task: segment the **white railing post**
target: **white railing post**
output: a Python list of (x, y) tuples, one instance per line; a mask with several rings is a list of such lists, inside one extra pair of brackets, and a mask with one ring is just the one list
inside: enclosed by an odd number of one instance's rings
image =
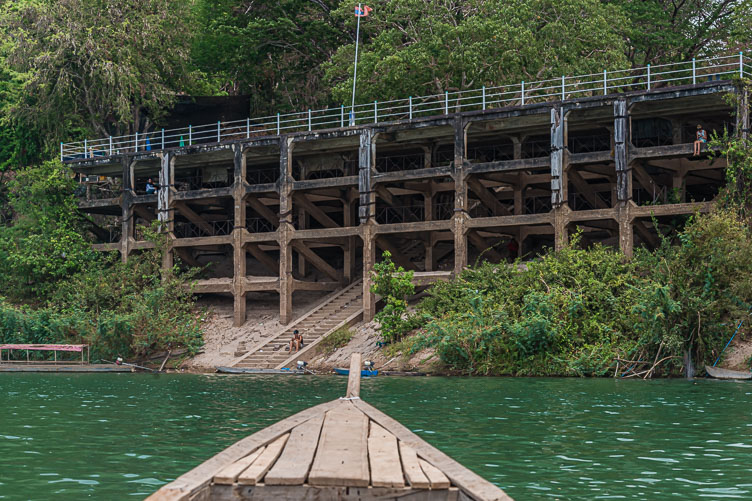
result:
[(193, 145), (192, 144), (192, 125), (189, 125), (189, 146)]
[(134, 151), (137, 152), (138, 150), (138, 141), (139, 137), (138, 136), (138, 132), (136, 132), (135, 135)]
[(277, 113), (277, 135), (281, 135), (281, 124), (280, 113)]
[(84, 158), (88, 158), (89, 157), (88, 148), (88, 141), (86, 138), (84, 141)]
[(374, 103), (374, 123), (378, 123), (378, 113), (377, 100), (375, 100)]
[(113, 153), (113, 143), (112, 136), (109, 136), (109, 153), (111, 157)]
[(482, 110), (485, 110), (486, 108), (486, 88), (484, 85), (482, 88)]
[(525, 83), (524, 79), (521, 83), (521, 105), (524, 106), (525, 104)]
[(409, 120), (412, 120), (412, 114), (413, 116), (412, 107), (412, 96), (410, 96), (409, 99)]
[(739, 74), (740, 78), (743, 78), (744, 76), (743, 63), (743, 51), (740, 51), (739, 54)]
[(217, 140), (219, 144), (221, 141), (221, 122), (219, 121), (217, 121)]
[(603, 72), (603, 94), (606, 95), (607, 95), (608, 91), (607, 76), (607, 70), (604, 69)]
[(696, 84), (696, 58), (693, 58), (692, 61), (692, 83), (693, 85)]
[(449, 113), (449, 104), (448, 91), (445, 91), (445, 114), (448, 115)]
[(562, 75), (561, 80), (561, 97), (562, 101), (565, 100), (565, 77), (566, 76)]
[(246, 121), (246, 134), (248, 140), (250, 137), (250, 118), (247, 118)]
[(308, 131), (311, 131), (312, 129), (312, 128), (311, 109), (308, 109)]
[(650, 90), (651, 88), (651, 65), (649, 64), (647, 64), (647, 90)]
[(341, 128), (344, 128), (344, 105), (341, 105)]
[(63, 149), (64, 149), (63, 142), (61, 142), (60, 145), (60, 161), (63, 162), (63, 156), (64, 158)]

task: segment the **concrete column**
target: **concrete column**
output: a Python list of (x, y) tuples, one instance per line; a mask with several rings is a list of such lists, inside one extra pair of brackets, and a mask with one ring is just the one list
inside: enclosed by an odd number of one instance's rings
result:
[(522, 144), (523, 138), (519, 136), (510, 136), (513, 143), (513, 159), (517, 160), (522, 159)]
[(166, 237), (166, 245), (162, 257), (162, 266), (164, 270), (172, 268), (174, 264), (172, 246), (174, 238), (174, 218), (172, 205), (174, 182), (174, 164), (175, 158), (173, 153), (163, 153), (161, 159), (161, 164), (159, 176), (159, 188), (157, 194), (157, 215), (160, 225), (160, 230)]
[(522, 171), (517, 174), (517, 181), (514, 187), (514, 214), (519, 215), (524, 214), (524, 192), (526, 188), (525, 179), (525, 175)]
[[(433, 208), (433, 183), (431, 182), (428, 187), (428, 191), (424, 192), (424, 221), (431, 221), (434, 219)], [(431, 233), (429, 233), (428, 237), (424, 243), (425, 249), (425, 256), (424, 267), (425, 271), (433, 271), (434, 266), (433, 249), (433, 241), (431, 237)]]
[(122, 221), (122, 226), (120, 248), (121, 259), (124, 263), (129, 255), (132, 244), (134, 232), (134, 214), (133, 210), (134, 184), (133, 164), (129, 160), (124, 158), (123, 161), (123, 189), (121, 197)]
[[(307, 221), (308, 221), (306, 213), (302, 208), (297, 209), (298, 219), (298, 229), (302, 230), (307, 228)], [(298, 272), (301, 279), (305, 277), (307, 273), (305, 257), (302, 254), (298, 253)]]
[[(343, 264), (344, 270), (343, 270), (345, 282), (349, 284), (353, 281), (355, 258), (355, 237), (350, 236), (346, 238), (343, 248), (343, 256), (344, 254)], [(345, 195), (343, 214), (343, 222), (345, 227), (349, 227), (353, 226), (353, 201), (349, 189)]]
[(279, 218), (280, 222), (278, 231), (279, 237), (279, 262), (280, 266), (279, 277), (280, 312), (280, 323), (287, 324), (292, 320), (292, 297), (294, 283), (292, 273), (292, 248), (290, 244), (294, 229), (292, 223), (292, 155), (293, 145), (292, 138), (283, 136), (280, 141), (280, 214)]
[(633, 219), (630, 213), (632, 204), (630, 203), (626, 203), (622, 204), (619, 204), (618, 219), (619, 231), (619, 246), (624, 255), (631, 258), (633, 254), (634, 237), (633, 232)]
[(564, 107), (553, 107), (551, 111), (551, 149), (550, 158), (551, 180), (551, 195), (552, 209), (554, 213), (554, 227), (555, 249), (560, 250), (567, 245), (568, 241), (568, 182), (567, 178), (568, 158), (566, 147), (566, 111)]
[(234, 143), (233, 147), (234, 159), (234, 177), (233, 192), (234, 214), (233, 239), (233, 261), (234, 265), (233, 284), (234, 310), (234, 326), (242, 326), (246, 320), (246, 302), (245, 279), (247, 272), (246, 268), (247, 262), (244, 238), (246, 231), (246, 216), (247, 210), (245, 197), (246, 193), (246, 158), (242, 146)]
[(743, 86), (738, 91), (738, 100), (736, 114), (737, 119), (736, 128), (738, 136), (745, 140), (749, 138), (750, 134), (750, 106), (749, 87)]
[(614, 132), (613, 136), (614, 146), (614, 161), (616, 176), (616, 196), (618, 212), (619, 238), (620, 249), (626, 256), (631, 257), (633, 253), (633, 219), (630, 213), (630, 209), (632, 205), (632, 172), (628, 157), (629, 140), (627, 135), (628, 129), (628, 105), (625, 97), (614, 101)]
[(359, 195), (360, 199), (359, 212), (359, 219), (361, 227), (361, 235), (363, 242), (363, 306), (364, 312), (363, 317), (364, 321), (371, 321), (375, 314), (375, 298), (370, 289), (372, 283), (371, 276), (376, 257), (376, 249), (375, 245), (376, 235), (375, 206), (375, 188), (373, 179), (375, 160), (375, 135), (372, 129), (364, 129), (360, 135), (359, 158)]
[(454, 245), (455, 257), (454, 274), (459, 275), (467, 264), (467, 250), (466, 221), (468, 217), (468, 191), (466, 178), (465, 163), (467, 143), (467, 124), (459, 116), (454, 123), (454, 158), (452, 174), (455, 184), (455, 198), (453, 222)]

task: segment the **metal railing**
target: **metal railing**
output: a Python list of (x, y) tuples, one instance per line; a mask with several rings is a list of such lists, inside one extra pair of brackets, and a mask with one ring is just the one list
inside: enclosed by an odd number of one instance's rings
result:
[(223, 141), (248, 139), (255, 137), (395, 121), (454, 113), (569, 99), (688, 84), (696, 84), (706, 80), (726, 80), (752, 74), (752, 59), (740, 53), (736, 55), (694, 59), (690, 61), (595, 73), (489, 87), (393, 100), (289, 113), (279, 113), (275, 115), (172, 129), (163, 129), (146, 133), (78, 141), (60, 144), (60, 161), (70, 161), (110, 156), (127, 152), (151, 151), (202, 144), (215, 144)]

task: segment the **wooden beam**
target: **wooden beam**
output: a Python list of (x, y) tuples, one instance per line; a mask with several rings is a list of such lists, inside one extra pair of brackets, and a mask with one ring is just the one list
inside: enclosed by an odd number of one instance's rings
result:
[(209, 224), (200, 216), (189, 207), (186, 203), (182, 202), (175, 201), (174, 204), (175, 208), (187, 218), (191, 222), (197, 226), (211, 236), (215, 235), (214, 234), (213, 227)]
[(274, 260), (270, 257), (260, 248), (258, 244), (252, 243), (246, 243), (245, 246), (246, 250), (256, 259), (271, 271), (275, 273), (279, 272), (279, 262)]
[(337, 228), (341, 226), (330, 218), (324, 211), (311, 202), (305, 194), (301, 193), (294, 193), (295, 202), (300, 204), (308, 213), (324, 226), (328, 228)]
[(495, 216), (499, 216), (512, 215), (512, 213), (502, 204), (499, 201), (495, 196), (491, 194), (485, 186), (476, 178), (468, 177), (467, 182), (468, 187), (479, 197), (485, 206), (493, 210)]
[(272, 223), (275, 227), (275, 228), (279, 226), (279, 216), (270, 209), (257, 198), (252, 196), (248, 196), (246, 200), (248, 205), (257, 213), (262, 217)]
[(658, 237), (653, 235), (648, 228), (645, 227), (642, 221), (638, 220), (634, 220), (633, 226), (635, 230), (643, 241), (647, 243), (654, 248), (658, 247), (659, 243)]
[(150, 210), (145, 206), (138, 204), (133, 204), (133, 212), (138, 216), (145, 220), (149, 223), (156, 219), (156, 215)]
[(343, 282), (343, 275), (339, 272), (323, 259), (307, 247), (303, 241), (299, 240), (293, 240), (291, 243), (293, 247), (307, 259), (310, 263), (312, 265), (334, 280), (339, 282)]

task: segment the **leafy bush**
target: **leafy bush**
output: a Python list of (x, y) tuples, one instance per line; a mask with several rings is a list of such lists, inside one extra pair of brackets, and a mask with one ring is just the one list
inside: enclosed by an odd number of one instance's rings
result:
[(407, 314), (407, 297), (416, 293), (412, 281), (414, 271), (406, 271), (401, 266), (397, 267), (391, 259), (390, 252), (384, 251), (382, 261), (375, 264), (372, 276), (373, 283), (371, 289), (372, 293), (379, 295), (384, 302), (384, 307), (375, 315), (383, 341), (387, 343), (397, 341), (408, 332), (416, 327), (415, 318)]
[(328, 355), (345, 346), (350, 342), (353, 336), (353, 332), (347, 327), (343, 327), (338, 329), (322, 340), (318, 345), (319, 352), (323, 354)]
[(473, 374), (600, 375), (614, 372), (617, 359), (659, 362), (663, 374), (678, 374), (683, 370), (682, 355), (688, 350), (698, 365), (714, 361), (730, 336), (729, 326), (747, 313), (752, 297), (752, 232), (736, 211), (720, 209), (709, 214), (692, 216), (674, 244), (665, 238), (657, 251), (638, 250), (631, 261), (620, 253), (597, 245), (588, 250), (577, 249), (577, 236), (571, 246), (529, 263), (525, 272), (503, 265), (484, 264), (468, 270), (451, 282), (435, 284), (419, 308), (427, 320), (415, 350), (434, 345), (442, 362), (450, 368)]

